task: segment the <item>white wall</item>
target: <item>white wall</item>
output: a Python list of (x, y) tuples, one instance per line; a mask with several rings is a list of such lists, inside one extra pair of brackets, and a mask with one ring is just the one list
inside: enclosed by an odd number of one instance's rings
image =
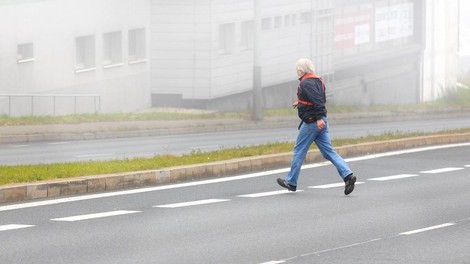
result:
[[(7, 94), (30, 93), (53, 93), (66, 94), (75, 93), (79, 94), (88, 93), (99, 94), (101, 98), (101, 111), (106, 112), (112, 112), (131, 111), (150, 107), (149, 74), (149, 61), (130, 65), (128, 61), (128, 30), (136, 28), (146, 28), (148, 35), (150, 22), (149, 0), (48, 0), (0, 5), (0, 93)], [(80, 73), (75, 72), (75, 38), (84, 35), (95, 35), (96, 70)], [(122, 30), (122, 52), (123, 64), (118, 67), (107, 69), (103, 68), (103, 33)], [(34, 62), (17, 63), (17, 44), (33, 42), (34, 46)], [(37, 108), (37, 113), (48, 112)], [(64, 113), (70, 110), (63, 108)], [(19, 104), (29, 104), (27, 101)], [(61, 114), (60, 110), (55, 114)]]
[(447, 90), (455, 88), (457, 75), (458, 30), (458, 1), (450, 1), (426, 0), (426, 30), (425, 49), (423, 55), (423, 83), (421, 101), (429, 101), (437, 99), (444, 95)]
[[(253, 0), (202, 0), (194, 1), (184, 0), (180, 1), (152, 0), (152, 93), (161, 94), (182, 94), (183, 99), (213, 99), (252, 90), (253, 84), (253, 49), (245, 49), (241, 42), (242, 22), (253, 20)], [(311, 29), (309, 24), (302, 24), (300, 18), (302, 12), (310, 11), (311, 0), (294, 1), (286, 0), (256, 0), (261, 2), (261, 17), (272, 19), (272, 27), (262, 32), (262, 87), (288, 82), (296, 79), (294, 65), (298, 58), (311, 56), (310, 38)], [(225, 24), (233, 25), (233, 45), (230, 52), (225, 53), (220, 50), (221, 44), (220, 27)], [(279, 28), (274, 27), (274, 17), (281, 17), (281, 24)], [(295, 17), (295, 22), (286, 24), (285, 15)]]

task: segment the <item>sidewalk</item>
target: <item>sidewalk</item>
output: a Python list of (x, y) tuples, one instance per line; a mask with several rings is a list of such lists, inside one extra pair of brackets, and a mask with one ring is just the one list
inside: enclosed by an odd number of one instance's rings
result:
[[(280, 127), (297, 127), (299, 123), (299, 118), (295, 115), (290, 116), (266, 117), (261, 121), (256, 121), (241, 119), (195, 119), (168, 121), (155, 120), (135, 121), (107, 122), (53, 125), (0, 126), (0, 143), (15, 143), (39, 141), (54, 141), (95, 139), (129, 137), (168, 135), (241, 130), (277, 128)], [(391, 122), (403, 120), (434, 119), (463, 116), (470, 116), (470, 110), (465, 111), (449, 110), (435, 113), (423, 112), (403, 112), (397, 113), (383, 112), (335, 113), (329, 115), (330, 124), (366, 123), (379, 122)]]

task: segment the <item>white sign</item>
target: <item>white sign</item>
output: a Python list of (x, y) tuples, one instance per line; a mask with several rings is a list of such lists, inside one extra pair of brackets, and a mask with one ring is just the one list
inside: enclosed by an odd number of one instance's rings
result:
[(378, 8), (375, 11), (375, 42), (381, 42), (405, 37), (414, 35), (413, 34), (414, 27), (413, 22), (413, 3), (407, 3), (403, 4), (386, 7)]

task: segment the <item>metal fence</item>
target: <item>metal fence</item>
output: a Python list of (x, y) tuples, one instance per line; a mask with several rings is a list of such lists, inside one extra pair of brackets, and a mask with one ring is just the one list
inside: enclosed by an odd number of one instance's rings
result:
[(0, 94), (0, 114), (11, 116), (40, 115), (60, 115), (86, 113), (96, 113), (101, 111), (101, 97), (97, 94)]

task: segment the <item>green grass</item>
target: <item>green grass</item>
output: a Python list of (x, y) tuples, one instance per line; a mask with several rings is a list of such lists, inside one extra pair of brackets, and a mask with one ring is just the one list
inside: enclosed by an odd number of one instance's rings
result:
[[(198, 164), (203, 163), (227, 160), (231, 159), (288, 152), (292, 151), (293, 143), (289, 142), (276, 143), (247, 147), (241, 147), (208, 152), (195, 152), (181, 156), (166, 155), (149, 158), (138, 158), (119, 160), (59, 163), (40, 165), (0, 166), (0, 185), (33, 182), (46, 180), (72, 178), (73, 177), (94, 175), (115, 173), (136, 171), (158, 169), (184, 165)], [(334, 146), (341, 146), (369, 142), (380, 141), (419, 136), (426, 135), (423, 133), (408, 133), (388, 132), (381, 135), (364, 137), (353, 139), (341, 139), (332, 141)], [(470, 129), (461, 129), (459, 130), (447, 131), (431, 134), (450, 133), (459, 133), (470, 132)]]

